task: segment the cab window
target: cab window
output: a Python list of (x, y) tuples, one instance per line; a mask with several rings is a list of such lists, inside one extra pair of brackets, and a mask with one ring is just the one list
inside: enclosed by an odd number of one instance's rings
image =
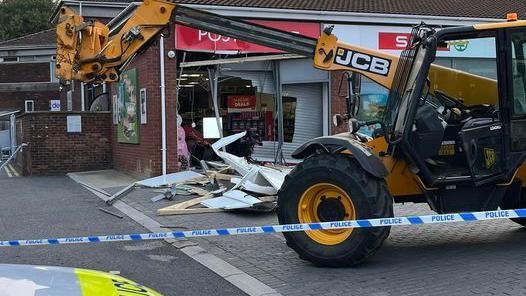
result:
[(511, 62), (512, 72), (513, 102), (512, 107), (512, 113), (513, 117), (522, 117), (526, 115), (526, 93), (525, 89), (526, 83), (526, 63), (524, 53), (526, 46), (526, 32), (520, 31), (511, 34), (511, 42), (512, 58)]

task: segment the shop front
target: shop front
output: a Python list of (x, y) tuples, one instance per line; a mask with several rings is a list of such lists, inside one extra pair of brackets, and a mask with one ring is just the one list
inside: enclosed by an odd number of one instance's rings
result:
[[(240, 132), (247, 131), (247, 136), (240, 142), (231, 146), (239, 156), (245, 156), (257, 161), (288, 162), (292, 161), (290, 155), (293, 150), (306, 141), (329, 133), (329, 76), (327, 72), (318, 70), (312, 67), (310, 59), (281, 53), (275, 50), (198, 30), (178, 25), (176, 29), (177, 38), (176, 47), (179, 51), (178, 102), (178, 112), (181, 116), (188, 146), (192, 156), (198, 159), (205, 159), (209, 156), (204, 146), (220, 137)], [(255, 21), (277, 28), (315, 37), (320, 35), (320, 24), (276, 21)], [(221, 130), (217, 130), (218, 124), (215, 109), (216, 104)]]

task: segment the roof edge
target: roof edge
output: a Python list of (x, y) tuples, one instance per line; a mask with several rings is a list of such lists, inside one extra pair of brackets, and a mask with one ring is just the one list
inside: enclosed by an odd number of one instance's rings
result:
[(7, 40), (0, 42), (0, 46), (1, 48), (3, 44), (10, 42), (16, 41), (33, 36), (39, 34), (50, 31), (54, 30), (54, 28), (49, 28), (51, 29), (43, 30), (38, 32), (32, 33), (15, 38)]
[(59, 12), (61, 7), (65, 4), (75, 5), (80, 6), (102, 7), (125, 8), (128, 6), (129, 2), (111, 2), (89, 1), (67, 0), (61, 0), (56, 7), (55, 10), (50, 17), (49, 22), (53, 24), (57, 22)]
[(488, 18), (479, 18), (425, 15), (411, 14), (396, 14), (374, 13), (351, 12), (329, 11), (306, 10), (290, 9), (269, 8), (209, 5), (195, 4), (183, 4), (192, 8), (202, 9), (227, 16), (251, 18), (268, 18), (298, 20), (315, 20), (323, 23), (338, 22), (344, 22), (373, 23), (370, 18), (382, 18), (382, 23), (391, 24), (414, 24), (423, 21), (432, 24), (445, 25), (449, 26), (456, 25), (472, 25), (477, 23), (498, 22), (502, 22), (506, 19)]

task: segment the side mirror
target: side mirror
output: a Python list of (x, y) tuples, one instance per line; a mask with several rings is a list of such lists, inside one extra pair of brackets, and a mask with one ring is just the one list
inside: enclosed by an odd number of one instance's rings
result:
[(344, 115), (343, 117), (341, 114), (335, 114), (332, 119), (333, 119), (333, 124), (335, 127), (339, 127), (343, 125), (346, 119)]

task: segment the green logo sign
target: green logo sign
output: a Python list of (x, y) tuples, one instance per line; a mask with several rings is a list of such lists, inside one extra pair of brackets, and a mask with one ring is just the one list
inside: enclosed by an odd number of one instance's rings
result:
[(458, 41), (453, 41), (449, 42), (449, 45), (452, 45), (455, 49), (457, 51), (462, 52), (466, 50), (468, 46), (469, 42), (470, 41), (464, 40), (460, 40)]

